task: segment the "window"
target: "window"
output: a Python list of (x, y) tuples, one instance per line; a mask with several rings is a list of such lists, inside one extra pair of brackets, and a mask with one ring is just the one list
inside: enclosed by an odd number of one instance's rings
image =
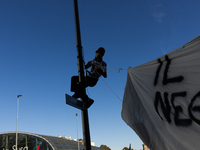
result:
[[(26, 150), (30, 149), (47, 150), (53, 150), (51, 146), (43, 139), (39, 137), (33, 135), (27, 134), (18, 133), (18, 145), (17, 143), (18, 150)], [(0, 134), (0, 149), (3, 150), (11, 150), (15, 149), (16, 139), (16, 134), (14, 133), (8, 133), (6, 134)]]

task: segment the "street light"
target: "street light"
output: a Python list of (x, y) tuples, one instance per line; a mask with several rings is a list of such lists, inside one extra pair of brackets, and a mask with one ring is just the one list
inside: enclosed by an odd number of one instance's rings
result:
[(18, 138), (17, 140), (18, 134), (18, 113), (19, 101), (19, 97), (23, 96), (21, 95), (17, 95), (17, 115), (16, 128), (16, 150), (17, 150), (17, 144)]
[(78, 146), (78, 150), (80, 150), (79, 141), (78, 126), (78, 114), (76, 112), (76, 116), (77, 128), (77, 134)]

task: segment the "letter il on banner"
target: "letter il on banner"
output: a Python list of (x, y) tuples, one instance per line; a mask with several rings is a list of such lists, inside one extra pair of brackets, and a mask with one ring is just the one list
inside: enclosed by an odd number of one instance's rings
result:
[(200, 135), (200, 36), (199, 36), (180, 48), (173, 51), (157, 59), (137, 67), (128, 69), (127, 81), (124, 94), (122, 110), (121, 114), (123, 119), (138, 135), (141, 139), (150, 149), (157, 150), (173, 150), (177, 149), (186, 150), (194, 150), (199, 149), (200, 145), (199, 139)]

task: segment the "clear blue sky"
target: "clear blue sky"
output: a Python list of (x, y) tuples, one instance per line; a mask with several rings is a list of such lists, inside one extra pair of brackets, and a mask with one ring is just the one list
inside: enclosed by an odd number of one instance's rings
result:
[[(70, 92), (70, 84), (71, 76), (78, 74), (75, 28), (73, 0), (0, 0), (0, 75), (1, 79), (0, 86), (0, 111), (1, 117), (0, 132), (16, 131), (17, 94), (23, 94), (20, 98), (19, 113), (19, 131), (55, 136), (70, 136), (74, 139), (77, 138), (76, 121), (75, 113), (78, 113), (79, 131), (79, 137), (82, 138), (82, 132), (81, 111), (65, 104), (65, 93), (74, 94)], [(167, 1), (161, 0), (90, 0), (84, 1), (78, 0), (81, 32), (81, 36), (85, 62), (93, 59), (97, 48), (101, 46), (106, 49), (104, 60), (109, 67), (128, 69), (128, 67), (134, 67), (152, 60), (169, 52), (179, 47), (188, 42), (200, 34), (200, 9), (200, 0), (171, 0)], [(143, 143), (131, 128), (122, 120), (121, 116), (122, 102), (118, 99), (101, 79), (94, 88), (88, 88), (89, 94), (95, 101), (91, 108), (88, 110), (90, 127), (91, 139), (98, 147), (102, 144), (106, 145), (113, 150), (120, 150), (131, 143), (133, 149), (141, 150)], [(108, 77), (104, 80), (122, 100), (126, 81), (127, 71), (108, 70)]]

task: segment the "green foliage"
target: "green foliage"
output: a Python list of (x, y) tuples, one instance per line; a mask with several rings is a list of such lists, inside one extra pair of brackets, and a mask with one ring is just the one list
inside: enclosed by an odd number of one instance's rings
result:
[[(129, 148), (125, 147), (121, 150), (129, 150)], [(132, 148), (131, 150), (133, 150)]]
[(110, 148), (105, 145), (101, 145), (100, 148), (107, 150), (112, 150)]

